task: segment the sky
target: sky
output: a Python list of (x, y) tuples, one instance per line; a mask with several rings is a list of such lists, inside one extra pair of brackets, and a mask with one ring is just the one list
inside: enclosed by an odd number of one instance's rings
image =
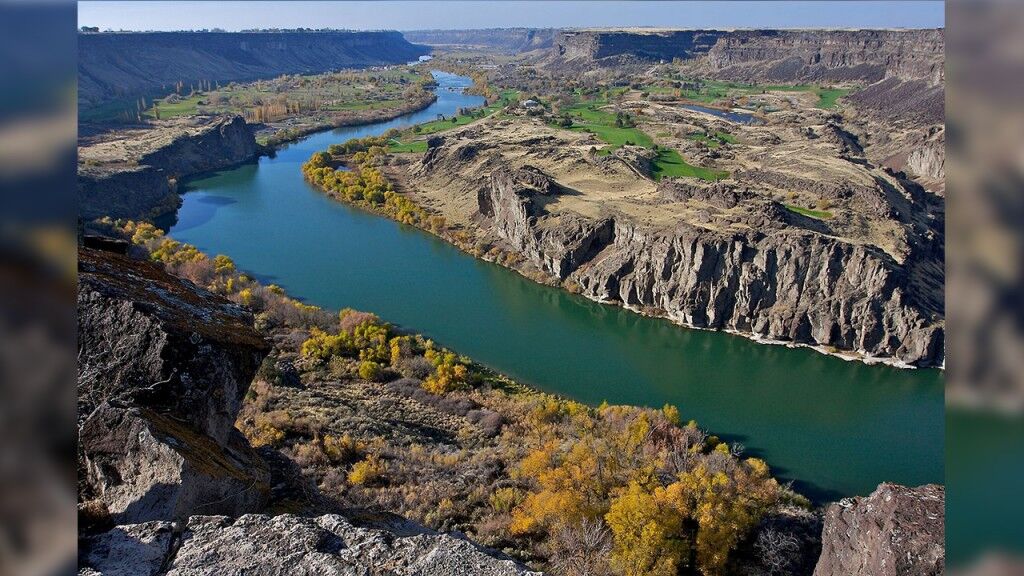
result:
[(297, 28), (392, 29), (400, 30), (529, 27), (610, 27), (643, 26), (688, 28), (943, 28), (945, 5), (940, 1), (731, 1), (713, 2), (583, 1), (490, 1), (403, 1), (357, 2), (299, 1), (232, 2), (94, 1), (79, 3), (79, 25), (118, 30), (186, 30), (217, 28), (232, 31), (255, 28)]

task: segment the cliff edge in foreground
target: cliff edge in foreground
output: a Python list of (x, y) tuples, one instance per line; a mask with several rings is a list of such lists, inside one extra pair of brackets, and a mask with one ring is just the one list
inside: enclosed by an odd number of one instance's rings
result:
[(320, 576), (385, 574), (429, 576), (460, 574), (511, 576), (538, 574), (457, 536), (439, 533), (399, 519), (379, 523), (388, 529), (361, 528), (335, 513), (312, 517), (266, 514), (273, 481), (267, 464), (235, 427), (235, 421), (252, 380), (269, 347), (253, 326), (253, 315), (228, 300), (171, 275), (154, 264), (126, 256), (126, 245), (91, 239), (86, 242), (104, 249), (79, 249), (79, 384), (79, 575), (311, 574)]

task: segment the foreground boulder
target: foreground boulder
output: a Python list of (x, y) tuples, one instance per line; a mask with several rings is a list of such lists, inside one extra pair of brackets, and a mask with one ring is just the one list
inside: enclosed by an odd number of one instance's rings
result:
[(944, 486), (928, 485), (912, 488), (886, 483), (881, 485), (869, 497), (844, 499), (829, 506), (825, 514), (822, 538), (822, 553), (814, 572), (814, 576), (936, 576), (944, 573), (945, 564), (944, 543), (944, 511), (945, 499)]
[(110, 251), (82, 248), (79, 252), (78, 332), (79, 352), (78, 396), (80, 500), (105, 509), (115, 524), (130, 524), (158, 520), (182, 520), (196, 513), (237, 515), (262, 509), (269, 495), (269, 473), (267, 467), (234, 426), (243, 396), (269, 347), (252, 327), (252, 315), (227, 300), (170, 275), (154, 265)]
[(480, 576), (522, 576), (535, 574), (514, 561), (484, 550), (465, 540), (421, 529), (407, 535), (353, 526), (343, 516), (327, 515), (311, 518), (287, 514), (278, 516), (246, 515), (234, 520), (219, 516), (193, 516), (179, 536), (171, 537), (173, 524), (164, 522), (119, 527), (84, 541), (79, 561), (80, 574), (93, 576), (122, 574), (184, 576), (211, 574), (352, 576), (378, 574), (429, 576), (447, 576), (461, 574)]

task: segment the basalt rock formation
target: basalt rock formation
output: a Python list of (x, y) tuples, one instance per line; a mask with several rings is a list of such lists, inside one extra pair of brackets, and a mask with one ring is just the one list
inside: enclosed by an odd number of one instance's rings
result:
[(829, 506), (825, 514), (822, 538), (822, 552), (813, 576), (938, 576), (944, 573), (945, 565), (944, 538), (944, 516), (945, 494), (943, 486), (929, 485), (912, 488), (891, 484), (882, 484), (869, 497), (845, 499)]
[[(495, 231), (545, 272), (578, 285), (584, 295), (596, 300), (618, 302), (634, 308), (657, 308), (676, 321), (696, 327), (734, 330), (771, 339), (832, 346), (916, 364), (933, 365), (942, 359), (943, 330), (907, 298), (905, 273), (886, 255), (869, 247), (852, 245), (797, 231), (717, 233), (685, 222), (669, 229), (646, 227), (627, 220), (589, 219), (568, 213), (546, 220), (533, 201), (544, 189), (512, 172), (495, 172), (481, 197), (480, 212), (490, 218)], [(786, 217), (786, 211), (776, 206), (774, 222)], [(723, 203), (734, 203), (733, 192), (723, 192)]]
[(701, 30), (650, 31), (642, 30), (582, 30), (557, 32), (551, 51), (542, 62), (549, 68), (566, 67), (580, 69), (617, 66), (632, 62), (649, 64), (676, 59), (716, 78), (741, 80), (786, 82), (807, 81), (827, 82), (858, 81), (876, 82), (889, 77), (904, 79), (927, 79), (932, 85), (943, 81), (944, 34), (942, 30), (891, 31), (881, 30), (834, 31), (826, 30), (757, 30), (735, 31)]
[(260, 153), (261, 148), (256, 142), (250, 125), (239, 115), (158, 122), (158, 129), (128, 130), (99, 136), (95, 141), (84, 142), (79, 148), (78, 184), (80, 217), (87, 219), (105, 216), (117, 218), (150, 218), (175, 211), (180, 203), (176, 190), (176, 182), (186, 176), (227, 167), (253, 159)]
[(475, 49), (490, 50), (502, 53), (513, 54), (551, 48), (556, 31), (551, 29), (505, 28), (501, 29), (439, 30), (420, 30), (403, 32), (404, 37), (411, 42), (432, 46), (466, 47)]
[(137, 99), (140, 95), (168, 94), (179, 81), (187, 88), (202, 81), (223, 83), (276, 77), (282, 74), (316, 73), (345, 68), (407, 63), (429, 52), (428, 47), (411, 44), (399, 32), (385, 31), (329, 32), (172, 32), (79, 34), (79, 82), (78, 91), (79, 105), (83, 110), (117, 99)]
[(163, 272), (154, 265), (109, 251), (84, 248), (79, 250), (78, 335), (79, 356), (78, 400), (80, 500), (106, 510), (114, 524), (131, 524), (156, 520), (182, 520), (197, 513), (234, 515), (260, 510), (269, 496), (269, 473), (266, 466), (233, 425), (245, 392), (269, 347), (253, 328), (251, 315), (231, 302)]
[(465, 540), (409, 526), (395, 532), (356, 527), (340, 515), (325, 515), (317, 517), (246, 515), (234, 520), (221, 516), (192, 516), (179, 535), (170, 522), (154, 522), (120, 527), (89, 539), (80, 555), (80, 576), (93, 576), (118, 574), (184, 576), (211, 574), (354, 576), (385, 574), (400, 576), (448, 576), (458, 574), (481, 576), (525, 576), (538, 574), (511, 560), (497, 556)]
[(154, 264), (129, 257), (127, 243), (86, 236), (79, 251), (78, 335), (79, 513), (79, 574), (83, 576), (240, 574), (265, 575), (299, 574), (368, 576), (374, 574), (433, 576), (460, 574), (511, 576), (539, 574), (508, 558), (455, 535), (441, 534), (395, 516), (379, 513), (362, 515), (374, 528), (357, 526), (341, 515), (322, 513), (334, 510), (334, 505), (311, 496), (309, 513), (321, 516), (265, 515), (273, 482), (273, 504), (281, 504), (279, 490), (317, 491), (300, 478), (280, 475), (276, 459), (295, 467), (284, 455), (264, 447), (258, 454), (234, 426), (243, 397), (270, 346), (253, 327), (253, 316), (228, 300), (168, 274)]

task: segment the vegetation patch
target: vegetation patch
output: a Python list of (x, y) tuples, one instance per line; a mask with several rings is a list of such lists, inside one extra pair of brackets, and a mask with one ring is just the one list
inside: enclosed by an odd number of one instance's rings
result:
[[(600, 98), (595, 100), (582, 102), (562, 109), (562, 121), (559, 125), (574, 131), (588, 132), (594, 134), (609, 145), (597, 151), (599, 155), (606, 155), (625, 145), (633, 145), (651, 149), (657, 149), (658, 153), (653, 162), (653, 176), (657, 181), (664, 177), (690, 177), (713, 181), (727, 177), (729, 172), (695, 166), (687, 163), (677, 151), (663, 148), (658, 148), (650, 136), (635, 126), (634, 118), (628, 113), (612, 113), (599, 108), (606, 102), (606, 98)], [(734, 143), (734, 137), (724, 135)]]
[(654, 179), (659, 180), (664, 177), (691, 177), (709, 181), (717, 181), (728, 177), (728, 171), (711, 169), (692, 165), (686, 162), (676, 150), (660, 148), (656, 159), (653, 164)]
[(719, 131), (712, 134), (698, 133), (693, 133), (688, 135), (687, 138), (693, 140), (701, 142), (712, 148), (717, 148), (723, 144), (733, 144), (738, 143), (734, 135)]
[(821, 220), (825, 219), (829, 219), (833, 217), (832, 211), (811, 209), (789, 204), (783, 204), (787, 209), (791, 211), (802, 215)]

